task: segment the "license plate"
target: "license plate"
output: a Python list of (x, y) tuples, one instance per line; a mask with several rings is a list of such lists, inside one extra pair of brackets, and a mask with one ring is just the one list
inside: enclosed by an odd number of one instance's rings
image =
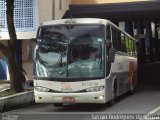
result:
[(62, 100), (64, 103), (74, 103), (75, 102), (75, 98), (73, 97), (63, 97)]

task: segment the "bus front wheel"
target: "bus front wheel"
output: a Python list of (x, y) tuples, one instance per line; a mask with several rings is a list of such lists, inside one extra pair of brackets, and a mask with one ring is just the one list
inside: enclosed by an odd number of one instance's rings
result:
[(115, 83), (112, 91), (112, 95), (113, 95), (112, 99), (109, 103), (110, 106), (113, 106), (115, 104), (116, 94), (117, 90), (116, 89), (116, 83)]

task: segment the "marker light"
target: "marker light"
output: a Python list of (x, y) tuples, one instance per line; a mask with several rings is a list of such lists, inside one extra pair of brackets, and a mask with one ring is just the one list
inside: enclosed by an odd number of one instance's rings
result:
[(35, 101), (40, 101), (38, 100), (42, 99), (42, 97), (36, 96), (35, 97)]
[(99, 96), (98, 98), (99, 100), (103, 100), (104, 96)]
[(93, 98), (97, 99), (95, 100), (103, 100), (104, 98), (104, 96), (98, 96)]

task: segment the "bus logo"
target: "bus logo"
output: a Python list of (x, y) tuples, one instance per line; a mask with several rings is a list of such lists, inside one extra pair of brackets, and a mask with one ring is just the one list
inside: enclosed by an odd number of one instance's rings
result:
[(70, 88), (70, 84), (68, 83), (61, 83), (62, 88), (66, 89), (69, 88)]

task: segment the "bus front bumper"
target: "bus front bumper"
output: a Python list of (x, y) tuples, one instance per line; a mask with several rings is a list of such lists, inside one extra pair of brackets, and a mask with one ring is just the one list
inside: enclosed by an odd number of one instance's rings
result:
[(102, 104), (106, 102), (104, 93), (105, 93), (103, 89), (102, 91), (94, 92), (78, 93), (49, 93), (34, 91), (35, 97), (35, 102), (38, 103), (98, 103)]

